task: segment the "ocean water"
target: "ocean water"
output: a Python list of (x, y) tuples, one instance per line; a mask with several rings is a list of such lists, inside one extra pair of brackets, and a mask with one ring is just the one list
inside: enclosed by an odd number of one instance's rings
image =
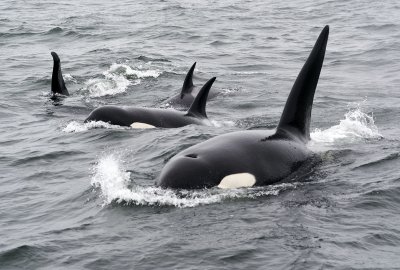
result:
[[(101, 1), (3, 0), (0, 4), (0, 154), (0, 269), (400, 269), (400, 56), (400, 3), (396, 1), (226, 1)], [(155, 182), (164, 164), (179, 151), (217, 135), (239, 130), (275, 128), (292, 85), (319, 33), (326, 24), (330, 24), (330, 35), (325, 59), (313, 106), (310, 148), (323, 160), (312, 169), (272, 186), (232, 190), (173, 191), (156, 188)], [(213, 76), (218, 77), (212, 89), (221, 93), (208, 103), (207, 110), (212, 126), (190, 126), (174, 129), (135, 130), (100, 122), (82, 124), (92, 109), (105, 104), (163, 107), (165, 100), (180, 91), (186, 71), (197, 60), (194, 83), (200, 86)], [(59, 54), (70, 97), (55, 101), (49, 99), (52, 65), (51, 50)]]

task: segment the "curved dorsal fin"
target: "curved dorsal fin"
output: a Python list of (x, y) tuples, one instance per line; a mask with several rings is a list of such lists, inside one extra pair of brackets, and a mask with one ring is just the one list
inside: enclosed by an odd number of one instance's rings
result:
[(190, 116), (203, 118), (207, 118), (206, 111), (206, 105), (208, 94), (216, 78), (215, 76), (208, 81), (206, 82), (197, 95), (190, 107), (186, 115)]
[(300, 72), (292, 88), (284, 109), (277, 129), (277, 133), (283, 130), (295, 131), (302, 140), (307, 141), (310, 139), (310, 123), (311, 113), (314, 95), (317, 85), (325, 54), (327, 42), (329, 34), (329, 27), (327, 24), (320, 34), (308, 58)]
[(195, 62), (190, 69), (187, 74), (184, 81), (181, 92), (181, 100), (185, 94), (188, 94), (192, 92), (194, 86), (193, 81), (193, 74), (196, 64), (196, 62)]
[(68, 96), (70, 94), (69, 93), (65, 85), (61, 70), (60, 58), (58, 57), (57, 53), (53, 52), (51, 52), (52, 57), (54, 62), (53, 67), (52, 79), (51, 88), (53, 95), (57, 93)]

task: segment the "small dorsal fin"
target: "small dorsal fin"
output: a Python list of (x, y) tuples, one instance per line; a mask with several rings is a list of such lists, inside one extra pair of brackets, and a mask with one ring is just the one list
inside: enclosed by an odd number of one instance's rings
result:
[(190, 69), (187, 74), (184, 81), (181, 92), (181, 100), (185, 94), (188, 94), (192, 92), (194, 86), (193, 81), (193, 74), (196, 64), (196, 62), (195, 62)]
[(329, 27), (327, 24), (324, 28), (318, 38), (308, 58), (300, 72), (292, 88), (284, 109), (277, 129), (277, 133), (286, 130), (295, 131), (302, 140), (307, 141), (310, 139), (310, 123), (311, 113), (314, 95), (317, 85), (324, 59), (329, 32)]
[(57, 53), (53, 52), (51, 52), (52, 57), (54, 62), (53, 67), (52, 79), (51, 88), (53, 95), (57, 93), (60, 94), (64, 95), (69, 96), (69, 93), (65, 85), (61, 70), (60, 58), (58, 57)]
[(197, 95), (190, 107), (186, 115), (191, 116), (203, 118), (207, 118), (206, 111), (206, 105), (208, 94), (216, 78), (217, 77), (213, 77), (213, 78), (206, 82)]

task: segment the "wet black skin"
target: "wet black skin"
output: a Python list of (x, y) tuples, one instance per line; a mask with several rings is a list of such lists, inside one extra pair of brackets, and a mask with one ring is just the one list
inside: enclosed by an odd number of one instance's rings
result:
[(255, 176), (256, 180), (256, 185), (268, 185), (279, 181), (290, 174), (295, 169), (305, 160), (312, 156), (312, 152), (308, 150), (303, 142), (296, 139), (290, 140), (283, 137), (266, 138), (266, 131), (239, 131), (218, 136), (199, 144), (193, 146), (181, 152), (170, 160), (162, 170), (159, 183), (161, 187), (190, 189), (209, 188), (218, 185), (225, 176), (232, 174), (247, 172)]
[(53, 96), (57, 94), (66, 95), (64, 96), (69, 96), (69, 93), (65, 85), (65, 83), (62, 75), (60, 59), (56, 52), (51, 52), (51, 54), (53, 58), (53, 67), (52, 78), (51, 89)]
[[(196, 61), (192, 66), (188, 72), (186, 76), (180, 93), (166, 100), (164, 103), (169, 105), (178, 110), (183, 110), (185, 111), (189, 109), (195, 98), (198, 94), (200, 90), (200, 87), (195, 86), (193, 83), (193, 73), (196, 65)], [(218, 94), (214, 91), (210, 91), (208, 95), (208, 99), (214, 98)]]
[(294, 172), (306, 161), (314, 155), (305, 145), (309, 139), (310, 121), (313, 99), (323, 62), (330, 27), (326, 26), (322, 31), (308, 59), (297, 77), (287, 101), (278, 126), (275, 132), (261, 130), (241, 131), (218, 136), (193, 146), (179, 153), (167, 162), (160, 175), (158, 185), (165, 188), (188, 189), (210, 188), (218, 185), (225, 176), (240, 173), (250, 173), (256, 177), (256, 186), (273, 184), (282, 180)]
[(185, 126), (190, 124), (205, 125), (209, 123), (206, 113), (206, 107), (207, 97), (212, 85), (216, 78), (214, 77), (207, 82), (201, 89), (187, 112), (183, 112), (171, 109), (142, 108), (138, 107), (128, 107), (106, 106), (98, 108), (91, 112), (85, 122), (94, 121), (103, 121), (114, 125), (129, 126), (136, 122), (143, 123), (156, 127), (173, 128)]
[(180, 111), (165, 109), (146, 108), (130, 107), (104, 106), (93, 110), (85, 121), (85, 122), (92, 121), (103, 121), (114, 125), (129, 126), (135, 122), (145, 123), (156, 127), (173, 128), (185, 126), (191, 124), (203, 125), (207, 123), (207, 119), (192, 116)]
[[(184, 94), (179, 94), (170, 98), (165, 101), (165, 104), (167, 104), (172, 107), (178, 110), (182, 110), (184, 111), (188, 109), (193, 101), (194, 101), (195, 97), (198, 93), (199, 92), (199, 88), (195, 86), (194, 87), (192, 91), (192, 92)], [(208, 99), (212, 99), (219, 94), (214, 91), (211, 91), (208, 96)]]

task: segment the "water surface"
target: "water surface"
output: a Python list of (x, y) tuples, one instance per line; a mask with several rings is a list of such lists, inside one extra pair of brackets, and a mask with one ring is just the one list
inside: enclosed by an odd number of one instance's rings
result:
[[(400, 231), (399, 227), (400, 191), (399, 91), (400, 85), (400, 6), (398, 2), (344, 1), (183, 1), (17, 1), (5, 0), (0, 3), (0, 88), (2, 95), (0, 102), (0, 168), (2, 173), (0, 184), (0, 264), (2, 269), (357, 269), (400, 269)], [(233, 190), (175, 191), (158, 189), (154, 184), (164, 164), (175, 154), (191, 145), (226, 132), (257, 128), (272, 129), (276, 126), (292, 84), (322, 28), (327, 23), (331, 28), (326, 56), (315, 98), (312, 116), (312, 140), (308, 145), (324, 160), (311, 171), (270, 187)], [(82, 124), (91, 110), (103, 104), (161, 107), (164, 101), (180, 89), (186, 72), (197, 61), (194, 82), (200, 86), (213, 76), (218, 77), (212, 89), (222, 93), (208, 103), (207, 110), (213, 126), (190, 126), (174, 129), (137, 130), (100, 123)], [(51, 50), (59, 54), (70, 97), (54, 102), (49, 99), (52, 65)]]

